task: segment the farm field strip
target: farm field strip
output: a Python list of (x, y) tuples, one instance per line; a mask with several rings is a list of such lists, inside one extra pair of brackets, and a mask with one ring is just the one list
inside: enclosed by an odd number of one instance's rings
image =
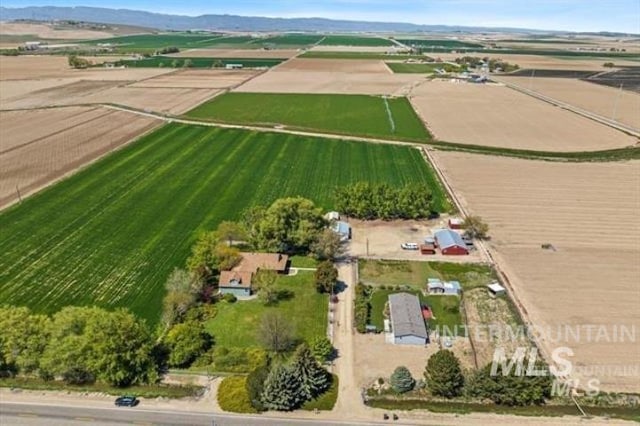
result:
[[(519, 299), (525, 306), (529, 319), (534, 325), (554, 329), (563, 325), (574, 327), (593, 325), (606, 327), (611, 336), (613, 326), (640, 327), (640, 315), (637, 310), (640, 275), (640, 221), (637, 212), (640, 207), (640, 161), (600, 164), (563, 164), (446, 152), (434, 152), (438, 162), (458, 196), (471, 213), (482, 216), (490, 225), (491, 245), (502, 268), (506, 271)], [(620, 368), (594, 374), (602, 381), (603, 389), (637, 392), (640, 377), (636, 374), (625, 374), (622, 367), (636, 365), (640, 344), (636, 341), (587, 340), (584, 336), (579, 341), (560, 339), (559, 343), (550, 338), (541, 341), (548, 351), (560, 346), (569, 346), (575, 353), (573, 365), (588, 368), (575, 374), (582, 379), (590, 378), (589, 368), (611, 366)], [(556, 250), (542, 250), (541, 244), (552, 243)]]
[(319, 45), (324, 46), (352, 46), (375, 47), (394, 46), (394, 44), (391, 40), (384, 38), (371, 36), (367, 37), (348, 35), (328, 35), (320, 41)]
[(633, 146), (638, 142), (636, 138), (598, 123), (569, 111), (558, 108), (534, 98), (503, 86), (487, 84), (482, 85), (461, 83), (453, 83), (449, 81), (432, 81), (423, 84), (414, 90), (411, 99), (414, 106), (436, 138), (448, 142), (496, 147), (556, 152), (587, 151), (595, 151)]
[(129, 87), (175, 88), (195, 88), (222, 89), (236, 86), (257, 75), (259, 71), (245, 70), (201, 70), (187, 69), (149, 79), (131, 84)]
[[(0, 156), (0, 208), (18, 200), (18, 190), (23, 198), (31, 192), (43, 187), (112, 150), (124, 144), (160, 123), (158, 120), (128, 113), (100, 108), (73, 107), (47, 110), (4, 112), (0, 113), (0, 138), (3, 142)], [(34, 120), (39, 121), (39, 126), (33, 127)], [(5, 131), (19, 136), (14, 138)]]
[(285, 49), (273, 49), (267, 50), (249, 49), (245, 49), (201, 48), (196, 48), (183, 51), (173, 54), (166, 55), (167, 57), (176, 58), (182, 58), (186, 57), (191, 58), (225, 58), (270, 59), (280, 59), (285, 60), (295, 56), (298, 54), (298, 50), (289, 48)]
[(187, 116), (192, 118), (258, 126), (273, 126), (284, 125), (297, 129), (323, 131), (330, 133), (410, 140), (427, 142), (430, 138), (428, 133), (416, 115), (406, 98), (397, 98), (385, 99), (378, 97), (359, 95), (309, 95), (244, 93), (234, 92), (219, 96), (189, 112)]
[(427, 182), (435, 177), (415, 148), (212, 128), (173, 124), (164, 127), (0, 214), (0, 303), (27, 305), (40, 312), (53, 312), (62, 306), (96, 304), (107, 307), (128, 307), (154, 324), (159, 318), (164, 281), (172, 269), (183, 265), (198, 232), (215, 227), (220, 221), (237, 219), (245, 207), (261, 203), (268, 203), (282, 196), (300, 195), (312, 198), (326, 210), (332, 207), (333, 192), (337, 186), (361, 180), (399, 185), (410, 182)]
[(182, 56), (178, 57), (172, 56), (156, 56), (152, 58), (125, 60), (116, 61), (116, 65), (122, 65), (133, 68), (179, 68), (184, 67), (186, 62), (189, 61), (192, 68), (201, 68), (208, 69), (213, 67), (217, 64), (224, 66), (231, 64), (239, 64), (246, 68), (255, 68), (272, 67), (282, 63), (284, 59), (270, 58), (250, 58), (244, 57), (224, 58), (202, 57), (190, 57)]

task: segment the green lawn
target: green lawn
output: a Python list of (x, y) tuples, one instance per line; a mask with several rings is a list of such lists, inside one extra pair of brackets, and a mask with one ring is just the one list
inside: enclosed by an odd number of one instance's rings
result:
[[(227, 93), (201, 105), (187, 113), (188, 117), (222, 122), (266, 126), (282, 125), (297, 129), (351, 135), (427, 142), (432, 138), (406, 98), (391, 98), (387, 100), (391, 114), (390, 118), (385, 105), (385, 101), (382, 97), (363, 95), (288, 94), (236, 93)], [(392, 124), (393, 119), (395, 130)]]
[(216, 317), (206, 322), (206, 330), (213, 335), (216, 345), (227, 348), (237, 347), (246, 348), (260, 346), (257, 337), (257, 332), (261, 318), (266, 312), (279, 311), (293, 326), (298, 337), (309, 342), (315, 337), (326, 335), (327, 324), (328, 295), (316, 293), (314, 279), (314, 273), (309, 271), (301, 271), (295, 276), (279, 276), (276, 286), (277, 290), (281, 292), (285, 298), (273, 306), (266, 306), (258, 300), (238, 301), (234, 303), (219, 303)]
[(266, 59), (244, 58), (209, 58), (193, 57), (195, 58), (181, 57), (155, 56), (154, 57), (136, 60), (125, 60), (117, 61), (117, 65), (126, 65), (127, 67), (142, 68), (153, 68), (164, 67), (168, 68), (172, 67), (179, 68), (183, 67), (187, 60), (191, 61), (192, 67), (197, 68), (212, 68), (215, 64), (219, 62), (223, 65), (230, 64), (242, 64), (244, 68), (272, 67), (279, 64), (286, 59)]
[(369, 37), (349, 35), (327, 35), (318, 45), (333, 46), (350, 46), (373, 47), (378, 47), (391, 46), (396, 45), (388, 39), (379, 37)]
[(245, 208), (257, 204), (266, 204), (284, 196), (306, 196), (328, 211), (333, 207), (333, 194), (337, 186), (365, 180), (397, 186), (412, 182), (432, 184), (438, 202), (446, 205), (446, 200), (433, 172), (415, 148), (268, 133), (172, 124), (164, 127), (119, 150), (61, 182), (0, 213), (0, 304), (26, 305), (38, 312), (54, 312), (67, 305), (97, 305), (108, 308), (127, 307), (154, 325), (159, 319), (164, 282), (173, 268), (183, 266), (190, 252), (190, 248), (199, 232), (215, 228), (220, 221), (238, 219)]
[(439, 278), (446, 281), (459, 281), (465, 291), (489, 284), (497, 279), (495, 273), (488, 265), (480, 264), (410, 261), (376, 260), (360, 259), (359, 264), (359, 277), (362, 282), (375, 287), (386, 286), (408, 285), (413, 288), (422, 290), (426, 285), (427, 278)]
[(386, 65), (395, 73), (434, 73), (436, 69), (442, 69), (446, 71), (459, 68), (450, 64), (436, 63), (415, 63), (393, 62), (386, 62)]

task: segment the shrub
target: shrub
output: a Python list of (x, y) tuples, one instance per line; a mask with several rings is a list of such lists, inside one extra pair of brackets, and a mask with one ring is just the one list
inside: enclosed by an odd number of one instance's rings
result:
[(440, 350), (429, 358), (425, 371), (425, 377), (428, 389), (435, 395), (450, 398), (460, 395), (464, 384), (464, 379), (458, 358), (456, 357), (454, 353), (448, 350)]
[(246, 387), (247, 392), (250, 402), (254, 409), (260, 412), (266, 410), (261, 398), (264, 389), (264, 385), (270, 371), (270, 364), (265, 364), (255, 369), (247, 376)]
[(327, 361), (332, 358), (335, 352), (335, 349), (332, 345), (330, 340), (325, 336), (319, 336), (314, 338), (311, 344), (311, 349), (314, 356), (318, 362), (323, 363)]
[(165, 342), (170, 352), (168, 360), (168, 364), (173, 367), (188, 367), (197, 358), (208, 350), (212, 343), (212, 338), (205, 330), (202, 323), (196, 322), (185, 322), (172, 327), (166, 335)]
[(415, 385), (415, 381), (410, 372), (406, 367), (400, 366), (395, 369), (390, 378), (390, 382), (391, 386), (395, 392), (400, 393), (404, 393), (409, 391), (413, 389)]
[(257, 413), (257, 412), (252, 405), (247, 392), (246, 385), (247, 378), (242, 376), (230, 376), (223, 380), (219, 387), (217, 396), (220, 407), (225, 411), (239, 413)]

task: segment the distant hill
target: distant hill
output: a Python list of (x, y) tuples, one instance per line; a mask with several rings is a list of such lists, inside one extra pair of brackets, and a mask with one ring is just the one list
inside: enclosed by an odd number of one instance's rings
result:
[(304, 31), (327, 32), (474, 32), (509, 32), (532, 33), (550, 33), (545, 31), (509, 28), (470, 27), (438, 25), (420, 25), (405, 23), (352, 21), (317, 18), (278, 18), (250, 17), (231, 15), (203, 15), (194, 17), (186, 16), (161, 14), (142, 11), (88, 7), (59, 7), (46, 6), (42, 7), (7, 8), (0, 6), (0, 20), (26, 19), (43, 21), (58, 20), (73, 20), (145, 27), (163, 30), (193, 30), (197, 29), (210, 30), (243, 31)]

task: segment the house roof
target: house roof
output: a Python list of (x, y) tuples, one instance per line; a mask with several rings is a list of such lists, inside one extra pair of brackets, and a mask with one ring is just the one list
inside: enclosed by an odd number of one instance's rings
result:
[[(285, 271), (288, 261), (288, 256), (277, 253), (248, 253), (244, 252), (240, 254), (242, 258), (239, 264), (229, 271), (221, 271), (219, 282), (219, 286), (224, 287), (251, 287), (252, 277), (259, 269), (272, 270), (279, 272)], [(239, 284), (229, 284), (234, 280), (239, 281)]]
[(406, 336), (411, 335), (427, 339), (428, 336), (421, 308), (420, 302), (417, 296), (407, 293), (397, 293), (389, 295), (389, 303), (392, 326), (394, 336)]
[(434, 236), (438, 244), (441, 249), (445, 249), (451, 247), (458, 246), (466, 248), (466, 244), (462, 238), (459, 234), (453, 231), (446, 229), (442, 229), (434, 232)]
[(246, 271), (222, 271), (220, 275), (219, 286), (222, 287), (250, 288), (251, 286), (252, 277), (253, 273)]

